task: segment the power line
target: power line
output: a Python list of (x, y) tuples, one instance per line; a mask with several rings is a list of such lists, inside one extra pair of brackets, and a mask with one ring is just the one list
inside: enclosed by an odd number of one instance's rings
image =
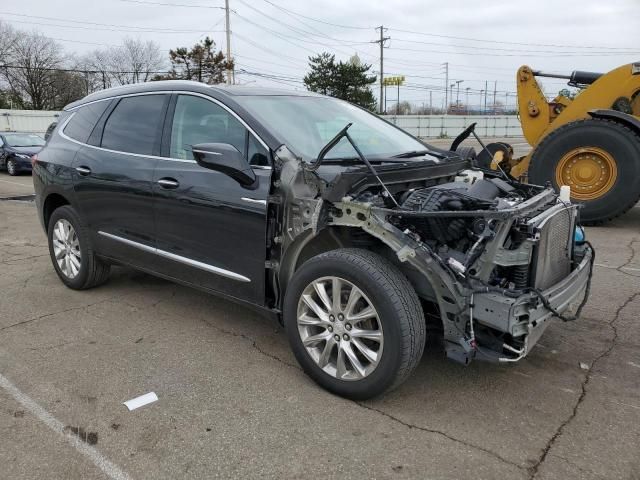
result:
[[(547, 58), (552, 57), (575, 57), (576, 53), (539, 54), (510, 54), (488, 53), (482, 53), (483, 56), (502, 57), (521, 57), (525, 56), (532, 57), (543, 57)], [(400, 48), (394, 47), (393, 50), (398, 51), (403, 51), (423, 53), (431, 53), (449, 55), (464, 55), (477, 56), (478, 52), (466, 52), (444, 51), (437, 50)], [(580, 57), (616, 56), (626, 56), (634, 52), (609, 52), (597, 53), (591, 52), (589, 53), (580, 53)]]
[[(251, 5), (243, 0), (237, 0), (242, 4), (259, 14), (275, 22), (279, 26), (283, 26), (287, 28), (300, 35), (304, 35), (308, 37), (317, 37), (319, 36), (338, 42), (347, 46), (358, 44), (367, 44), (370, 42), (356, 41), (351, 41), (340, 39), (335, 38), (327, 35), (323, 33), (320, 34), (307, 31), (284, 22), (280, 19), (275, 18), (256, 8)], [(314, 39), (314, 43), (318, 41)]]
[[(475, 50), (488, 50), (495, 51), (518, 52), (524, 53), (526, 55), (530, 55), (536, 53), (563, 54), (574, 54), (585, 55), (585, 52), (569, 51), (560, 52), (551, 50), (542, 50), (518, 49), (509, 48), (491, 47), (468, 45), (454, 45), (436, 42), (430, 42), (407, 39), (401, 39), (394, 37), (394, 41), (409, 43), (413, 43), (430, 45), (441, 46), (451, 48), (455, 48)], [(617, 54), (617, 52), (598, 52), (596, 53), (611, 54)], [(589, 52), (590, 56), (597, 52)], [(638, 49), (634, 51), (629, 53), (637, 53)]]
[[(177, 30), (173, 31), (159, 30), (131, 30), (112, 28), (103, 28), (96, 26), (67, 25), (50, 23), (32, 22), (34, 21), (9, 20), (10, 23), (19, 23), (24, 24), (45, 26), (61, 28), (67, 28), (87, 30), (98, 31), (110, 31), (136, 34), (145, 33), (153, 33), (176, 34), (186, 34), (203, 33), (201, 34), (212, 32), (195, 32), (192, 30)], [(218, 32), (223, 32), (219, 30)]]
[(179, 30), (181, 29), (161, 28), (163, 29), (116, 24), (101, 23), (88, 21), (67, 19), (65, 18), (40, 16), (25, 14), (3, 12), (3, 15), (15, 16), (29, 18), (33, 18), (43, 20), (59, 21), (59, 22), (98, 26), (130, 29), (143, 31), (158, 32), (178, 32), (183, 33), (189, 32), (194, 33), (194, 29), (187, 29)]
[(258, 44), (238, 33), (234, 33), (234, 37), (238, 38), (252, 46), (258, 49), (276, 56), (281, 60), (289, 61), (291, 63), (297, 65), (301, 62), (305, 61), (282, 53), (278, 53), (262, 45)]
[[(279, 31), (274, 30), (247, 18), (234, 11), (234, 14), (245, 21), (297, 47), (312, 53), (318, 52), (293, 42), (288, 39), (293, 39), (297, 41), (314, 45), (320, 45), (341, 54), (350, 56), (351, 52), (347, 52), (334, 47), (339, 46), (365, 45), (371, 43), (367, 41), (359, 41), (351, 42), (331, 37), (326, 37), (332, 40), (342, 42), (337, 45), (324, 43), (313, 37), (319, 36), (312, 33), (292, 26), (265, 13), (255, 8), (242, 0), (238, 0), (244, 5), (261, 15), (277, 23), (279, 27), (283, 26), (295, 32), (301, 32), (305, 35), (311, 35), (311, 40), (295, 36), (289, 35)], [(353, 51), (358, 54), (365, 57), (373, 57), (372, 55), (354, 48)]]
[(322, 24), (348, 29), (363, 30), (372, 30), (374, 27), (366, 27), (343, 25), (337, 24), (325, 21), (304, 15), (285, 8), (278, 5), (269, 0), (263, 0), (267, 3), (279, 9), (300, 17), (309, 20)]
[(173, 3), (157, 2), (153, 1), (133, 0), (119, 0), (122, 2), (133, 3), (145, 5), (167, 6), (171, 6), (191, 8), (219, 9), (224, 10), (226, 7), (219, 6), (197, 5), (189, 4)]
[(625, 50), (636, 50), (631, 47), (615, 47), (575, 45), (545, 44), (526, 42), (521, 42), (503, 41), (483, 39), (437, 34), (399, 29), (390, 28), (390, 30), (404, 33), (408, 33), (425, 36), (469, 41), (500, 44), (525, 46), (528, 47), (532, 46), (541, 47), (564, 48), (600, 49)]
[(273, 62), (269, 60), (266, 60), (253, 57), (245, 56), (247, 55), (234, 54), (234, 57), (238, 57), (242, 59), (245, 59), (262, 63), (266, 63), (272, 66), (277, 66), (281, 68), (289, 69), (293, 70), (300, 71), (300, 67), (297, 64), (294, 66), (293, 62), (289, 65)]

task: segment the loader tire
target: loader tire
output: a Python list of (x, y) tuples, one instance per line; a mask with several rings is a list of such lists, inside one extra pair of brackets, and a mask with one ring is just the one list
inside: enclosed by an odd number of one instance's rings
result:
[(640, 197), (640, 135), (626, 126), (615, 121), (600, 119), (587, 119), (569, 123), (555, 130), (545, 137), (533, 152), (529, 174), (530, 183), (543, 185), (549, 182), (558, 190), (563, 185), (570, 185), (572, 201), (583, 204), (580, 214), (581, 222), (588, 225), (600, 224), (622, 215), (637, 203)]

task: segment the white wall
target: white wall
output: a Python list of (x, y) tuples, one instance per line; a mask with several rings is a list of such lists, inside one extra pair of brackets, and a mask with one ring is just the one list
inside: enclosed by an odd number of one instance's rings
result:
[(426, 115), (385, 115), (382, 117), (415, 136), (425, 138), (448, 137), (452, 138), (456, 136), (465, 128), (472, 123), (477, 122), (476, 133), (482, 137), (522, 137), (523, 135), (520, 123), (516, 115), (478, 116), (437, 115), (432, 116)]
[[(516, 115), (482, 116), (462, 116), (450, 115), (446, 116), (406, 115), (396, 116), (387, 114), (384, 118), (416, 136), (426, 138), (448, 137), (453, 138), (471, 123), (477, 122), (476, 132), (482, 137), (523, 137), (520, 123)], [(59, 112), (53, 111), (13, 110), (6, 110), (0, 109), (0, 131), (10, 131), (31, 132), (43, 134), (51, 123), (57, 119)]]
[(57, 120), (60, 112), (54, 111), (18, 110), (0, 109), (0, 131), (14, 131), (44, 134), (51, 123)]

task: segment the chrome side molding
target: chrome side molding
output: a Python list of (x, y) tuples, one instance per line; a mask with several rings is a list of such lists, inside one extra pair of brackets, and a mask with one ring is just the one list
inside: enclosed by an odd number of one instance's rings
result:
[(102, 231), (98, 231), (99, 235), (112, 239), (147, 252), (156, 254), (162, 257), (181, 263), (228, 278), (245, 283), (252, 282), (249, 278), (237, 273), (208, 264), (162, 250)]

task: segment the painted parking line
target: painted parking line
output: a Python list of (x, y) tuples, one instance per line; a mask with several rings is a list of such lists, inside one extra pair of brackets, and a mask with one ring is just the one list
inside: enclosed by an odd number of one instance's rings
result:
[(129, 476), (116, 465), (103, 456), (98, 450), (79, 439), (78, 436), (65, 433), (64, 425), (27, 395), (22, 392), (5, 377), (0, 373), (0, 387), (10, 394), (13, 398), (38, 419), (61, 437), (77, 450), (88, 458), (97, 467), (112, 480), (130, 480)]

